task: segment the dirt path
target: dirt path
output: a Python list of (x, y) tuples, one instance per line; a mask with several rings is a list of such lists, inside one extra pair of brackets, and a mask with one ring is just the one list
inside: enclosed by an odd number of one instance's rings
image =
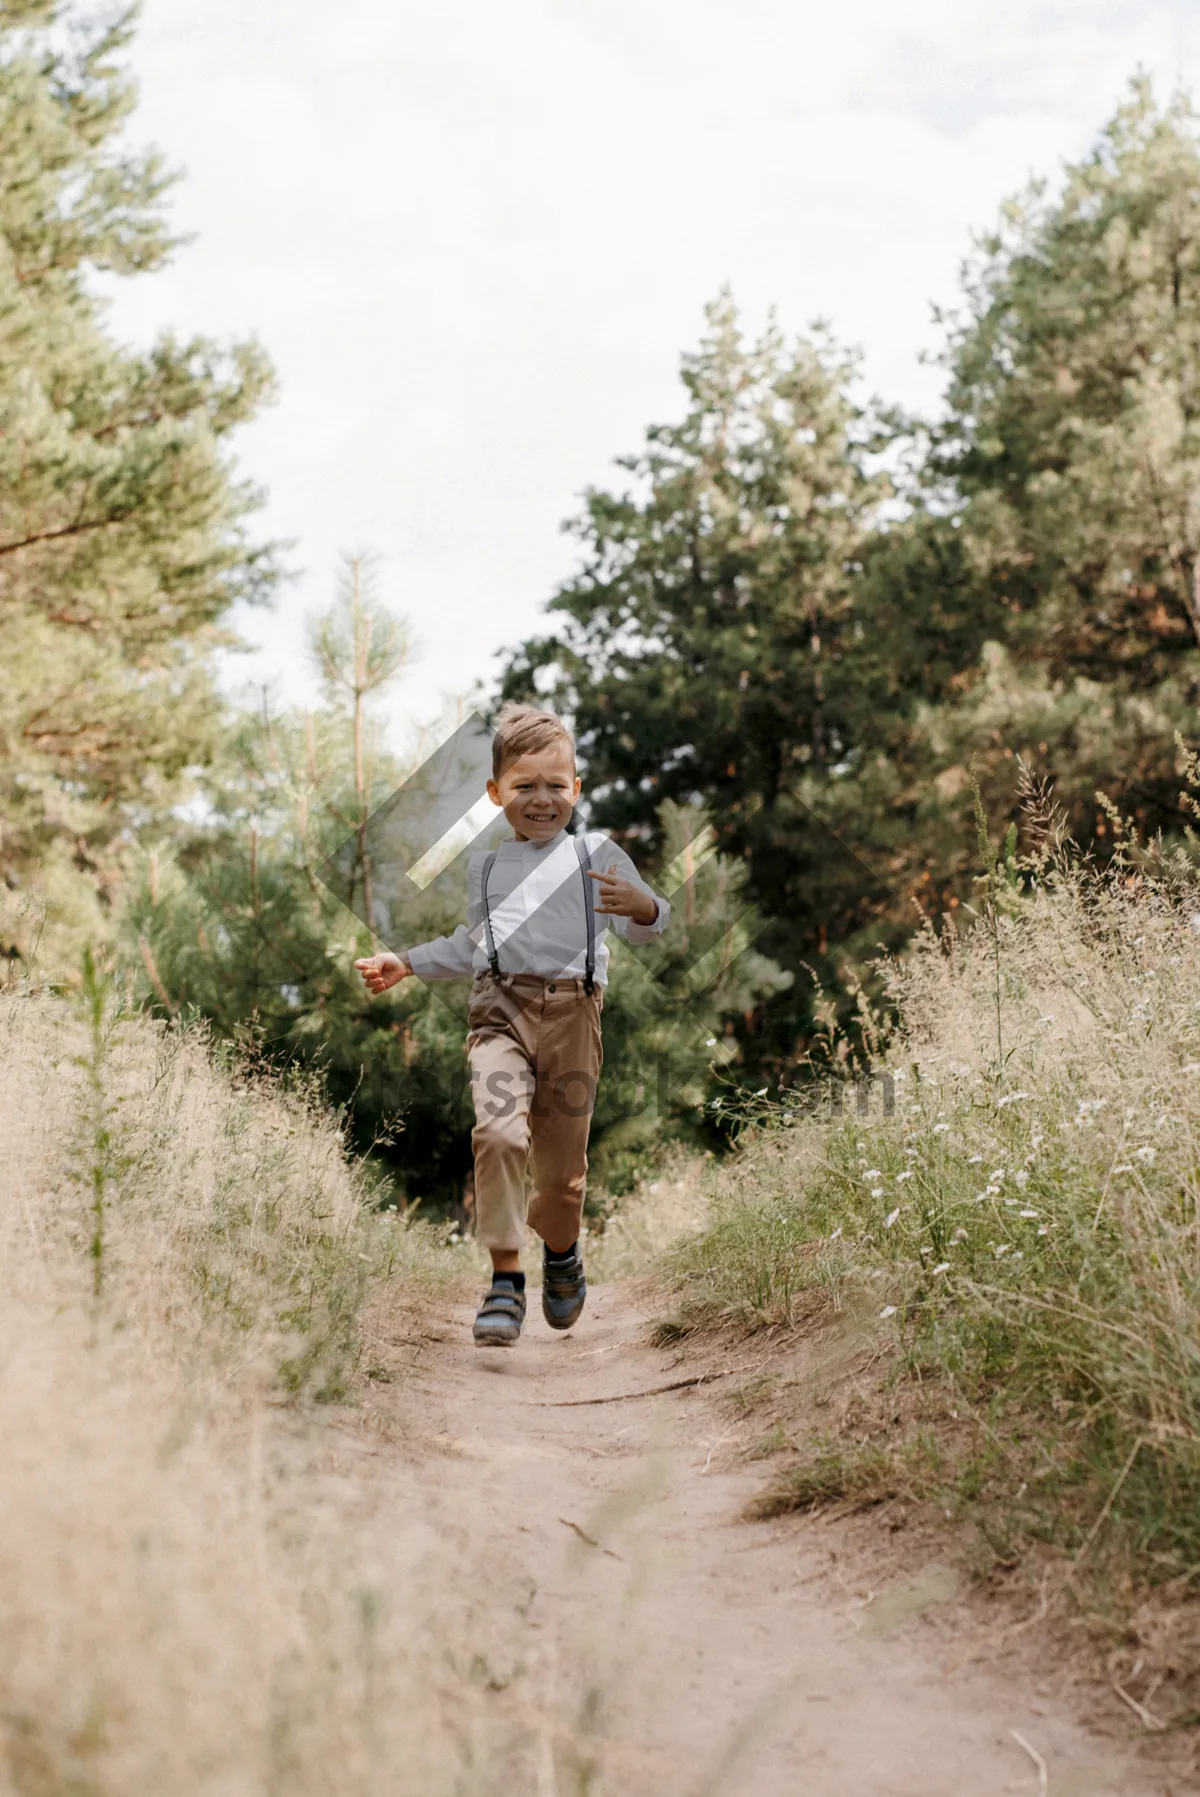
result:
[(946, 1566), (914, 1564), (871, 1594), (836, 1530), (800, 1518), (769, 1526), (737, 1520), (762, 1469), (729, 1463), (729, 1421), (711, 1387), (582, 1406), (561, 1401), (638, 1392), (697, 1370), (645, 1344), (645, 1318), (622, 1287), (593, 1290), (584, 1323), (564, 1337), (543, 1325), (535, 1292), (525, 1335), (515, 1352), (473, 1349), (467, 1308), (457, 1311), (405, 1381), (385, 1390), (382, 1414), (404, 1451), (389, 1450), (387, 1475), (423, 1515), (456, 1572), (463, 1644), (453, 1670), (486, 1690), (490, 1732), (522, 1775), (513, 1784), (492, 1764), (487, 1789), (533, 1791), (544, 1797), (916, 1797), (990, 1797), (1048, 1789), (1056, 1797), (1147, 1797), (1172, 1791), (1170, 1780), (1134, 1763), (1123, 1739), (1094, 1737), (1064, 1718), (1050, 1688), (970, 1662), (955, 1624), (954, 1578)]

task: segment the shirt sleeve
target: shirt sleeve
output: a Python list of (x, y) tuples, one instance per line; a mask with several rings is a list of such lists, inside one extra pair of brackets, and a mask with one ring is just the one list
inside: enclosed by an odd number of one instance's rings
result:
[(403, 951), (415, 976), (425, 981), (469, 978), (473, 976), (475, 951), (482, 934), (482, 857), (472, 857), (468, 865), (468, 894), (467, 921), (448, 936), (441, 936)]
[(629, 917), (608, 917), (601, 919), (609, 928), (633, 945), (649, 942), (661, 935), (667, 926), (671, 908), (667, 900), (658, 895), (640, 876), (630, 856), (610, 839), (606, 839), (602, 848), (593, 858), (598, 871), (612, 872), (635, 884), (653, 900), (657, 907), (657, 916), (651, 924), (642, 924)]

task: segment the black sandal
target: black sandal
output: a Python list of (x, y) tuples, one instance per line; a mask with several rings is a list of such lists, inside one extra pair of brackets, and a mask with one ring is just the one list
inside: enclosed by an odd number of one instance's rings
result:
[(474, 1323), (473, 1333), (475, 1344), (482, 1346), (512, 1346), (518, 1341), (526, 1311), (526, 1295), (506, 1280), (494, 1283), (483, 1299)]

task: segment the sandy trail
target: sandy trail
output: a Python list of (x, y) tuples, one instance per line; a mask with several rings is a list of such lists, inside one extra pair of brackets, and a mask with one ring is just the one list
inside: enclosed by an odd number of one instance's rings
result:
[[(1094, 1736), (1066, 1718), (1049, 1685), (972, 1660), (955, 1619), (954, 1579), (947, 1566), (913, 1564), (871, 1593), (839, 1533), (815, 1519), (748, 1525), (738, 1515), (763, 1473), (729, 1455), (730, 1422), (712, 1386), (580, 1407), (560, 1401), (643, 1391), (703, 1367), (646, 1345), (646, 1317), (623, 1287), (594, 1288), (583, 1322), (566, 1336), (545, 1327), (535, 1291), (524, 1336), (516, 1350), (475, 1350), (470, 1339), (471, 1308), (458, 1308), (407, 1378), (384, 1392), (380, 1417), (394, 1441), (380, 1468), (406, 1513), (420, 1515), (454, 1573), (463, 1643), (455, 1668), (485, 1690), (491, 1738), (503, 1741), (512, 1783), (490, 1760), (486, 1787), (567, 1797), (989, 1797), (1048, 1789), (1056, 1797), (1140, 1797), (1171, 1792), (1171, 1782), (1135, 1760), (1125, 1741)], [(1045, 1761), (1049, 1784), (1015, 1735)]]

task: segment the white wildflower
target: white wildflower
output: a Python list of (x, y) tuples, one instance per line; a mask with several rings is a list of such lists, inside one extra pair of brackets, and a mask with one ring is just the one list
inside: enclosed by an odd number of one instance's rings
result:
[(1003, 1108), (1014, 1103), (1028, 1099), (1031, 1095), (1026, 1091), (1022, 1090), (1012, 1093), (1003, 1095), (997, 1102), (997, 1108)]
[(765, 1087), (756, 1091), (755, 1096), (765, 1096), (769, 1089)]
[(947, 1262), (943, 1262), (932, 1269), (931, 1276), (936, 1276), (943, 1273), (949, 1269), (951, 1263)]
[(998, 1169), (994, 1169), (989, 1176), (989, 1182), (1001, 1180), (1005, 1177), (1005, 1170), (1003, 1167)]
[(869, 1179), (879, 1179), (884, 1177), (883, 1171), (879, 1169), (867, 1169), (863, 1177)]
[(1011, 1244), (1005, 1243), (1001, 1243), (996, 1246), (994, 1250), (994, 1254), (996, 1258), (1000, 1258), (1010, 1251)]
[(1039, 1237), (1047, 1236), (1049, 1232), (1048, 1226), (1041, 1224), (1036, 1232)]
[(981, 1164), (983, 1157), (981, 1154), (975, 1154), (968, 1158), (967, 1165)]
[(1020, 1218), (1028, 1219), (1036, 1219), (1038, 1214), (1035, 1210), (1026, 1208), (1019, 1211)]
[(1135, 1152), (1136, 1157), (1146, 1163), (1152, 1163), (1156, 1157), (1157, 1151), (1153, 1146), (1147, 1145), (1138, 1148)]
[(943, 1121), (934, 1125), (932, 1133), (949, 1133), (950, 1126)]
[(839, 1226), (832, 1231), (829, 1239), (832, 1241), (839, 1239), (843, 1233), (843, 1226)]
[(1122, 1163), (1113, 1167), (1112, 1171), (1114, 1175), (1132, 1172), (1135, 1171), (1131, 1163)]
[(906, 1170), (901, 1172), (897, 1176), (897, 1183), (901, 1183), (912, 1178), (913, 1174), (912, 1170)]
[(1023, 1188), (1028, 1184), (1029, 1176), (1028, 1172), (1025, 1168), (1021, 1168), (1015, 1174), (1015, 1181), (1018, 1186)]
[(706, 1046), (716, 1046), (716, 1038), (711, 1036), (706, 1039)]
[(891, 1211), (885, 1219), (885, 1227), (890, 1229), (896, 1222), (900, 1214), (900, 1210), (898, 1207)]
[(884, 1194), (884, 1189), (878, 1186), (871, 1189), (871, 1197), (875, 1199), (881, 1198)]
[(966, 1229), (960, 1226), (955, 1231), (951, 1239), (953, 1243), (959, 1243), (966, 1240), (968, 1233)]
[(1018, 1250), (1019, 1251), (1014, 1252), (1012, 1256), (1013, 1261), (1022, 1260), (1024, 1259), (1023, 1252)]
[(895, 1315), (898, 1307), (891, 1305), (887, 1305), (880, 1311), (879, 1315), (881, 1320), (885, 1320)]
[(1181, 1072), (1187, 1074), (1200, 1073), (1200, 1063), (1195, 1062), (1191, 1062), (1181, 1067)]

